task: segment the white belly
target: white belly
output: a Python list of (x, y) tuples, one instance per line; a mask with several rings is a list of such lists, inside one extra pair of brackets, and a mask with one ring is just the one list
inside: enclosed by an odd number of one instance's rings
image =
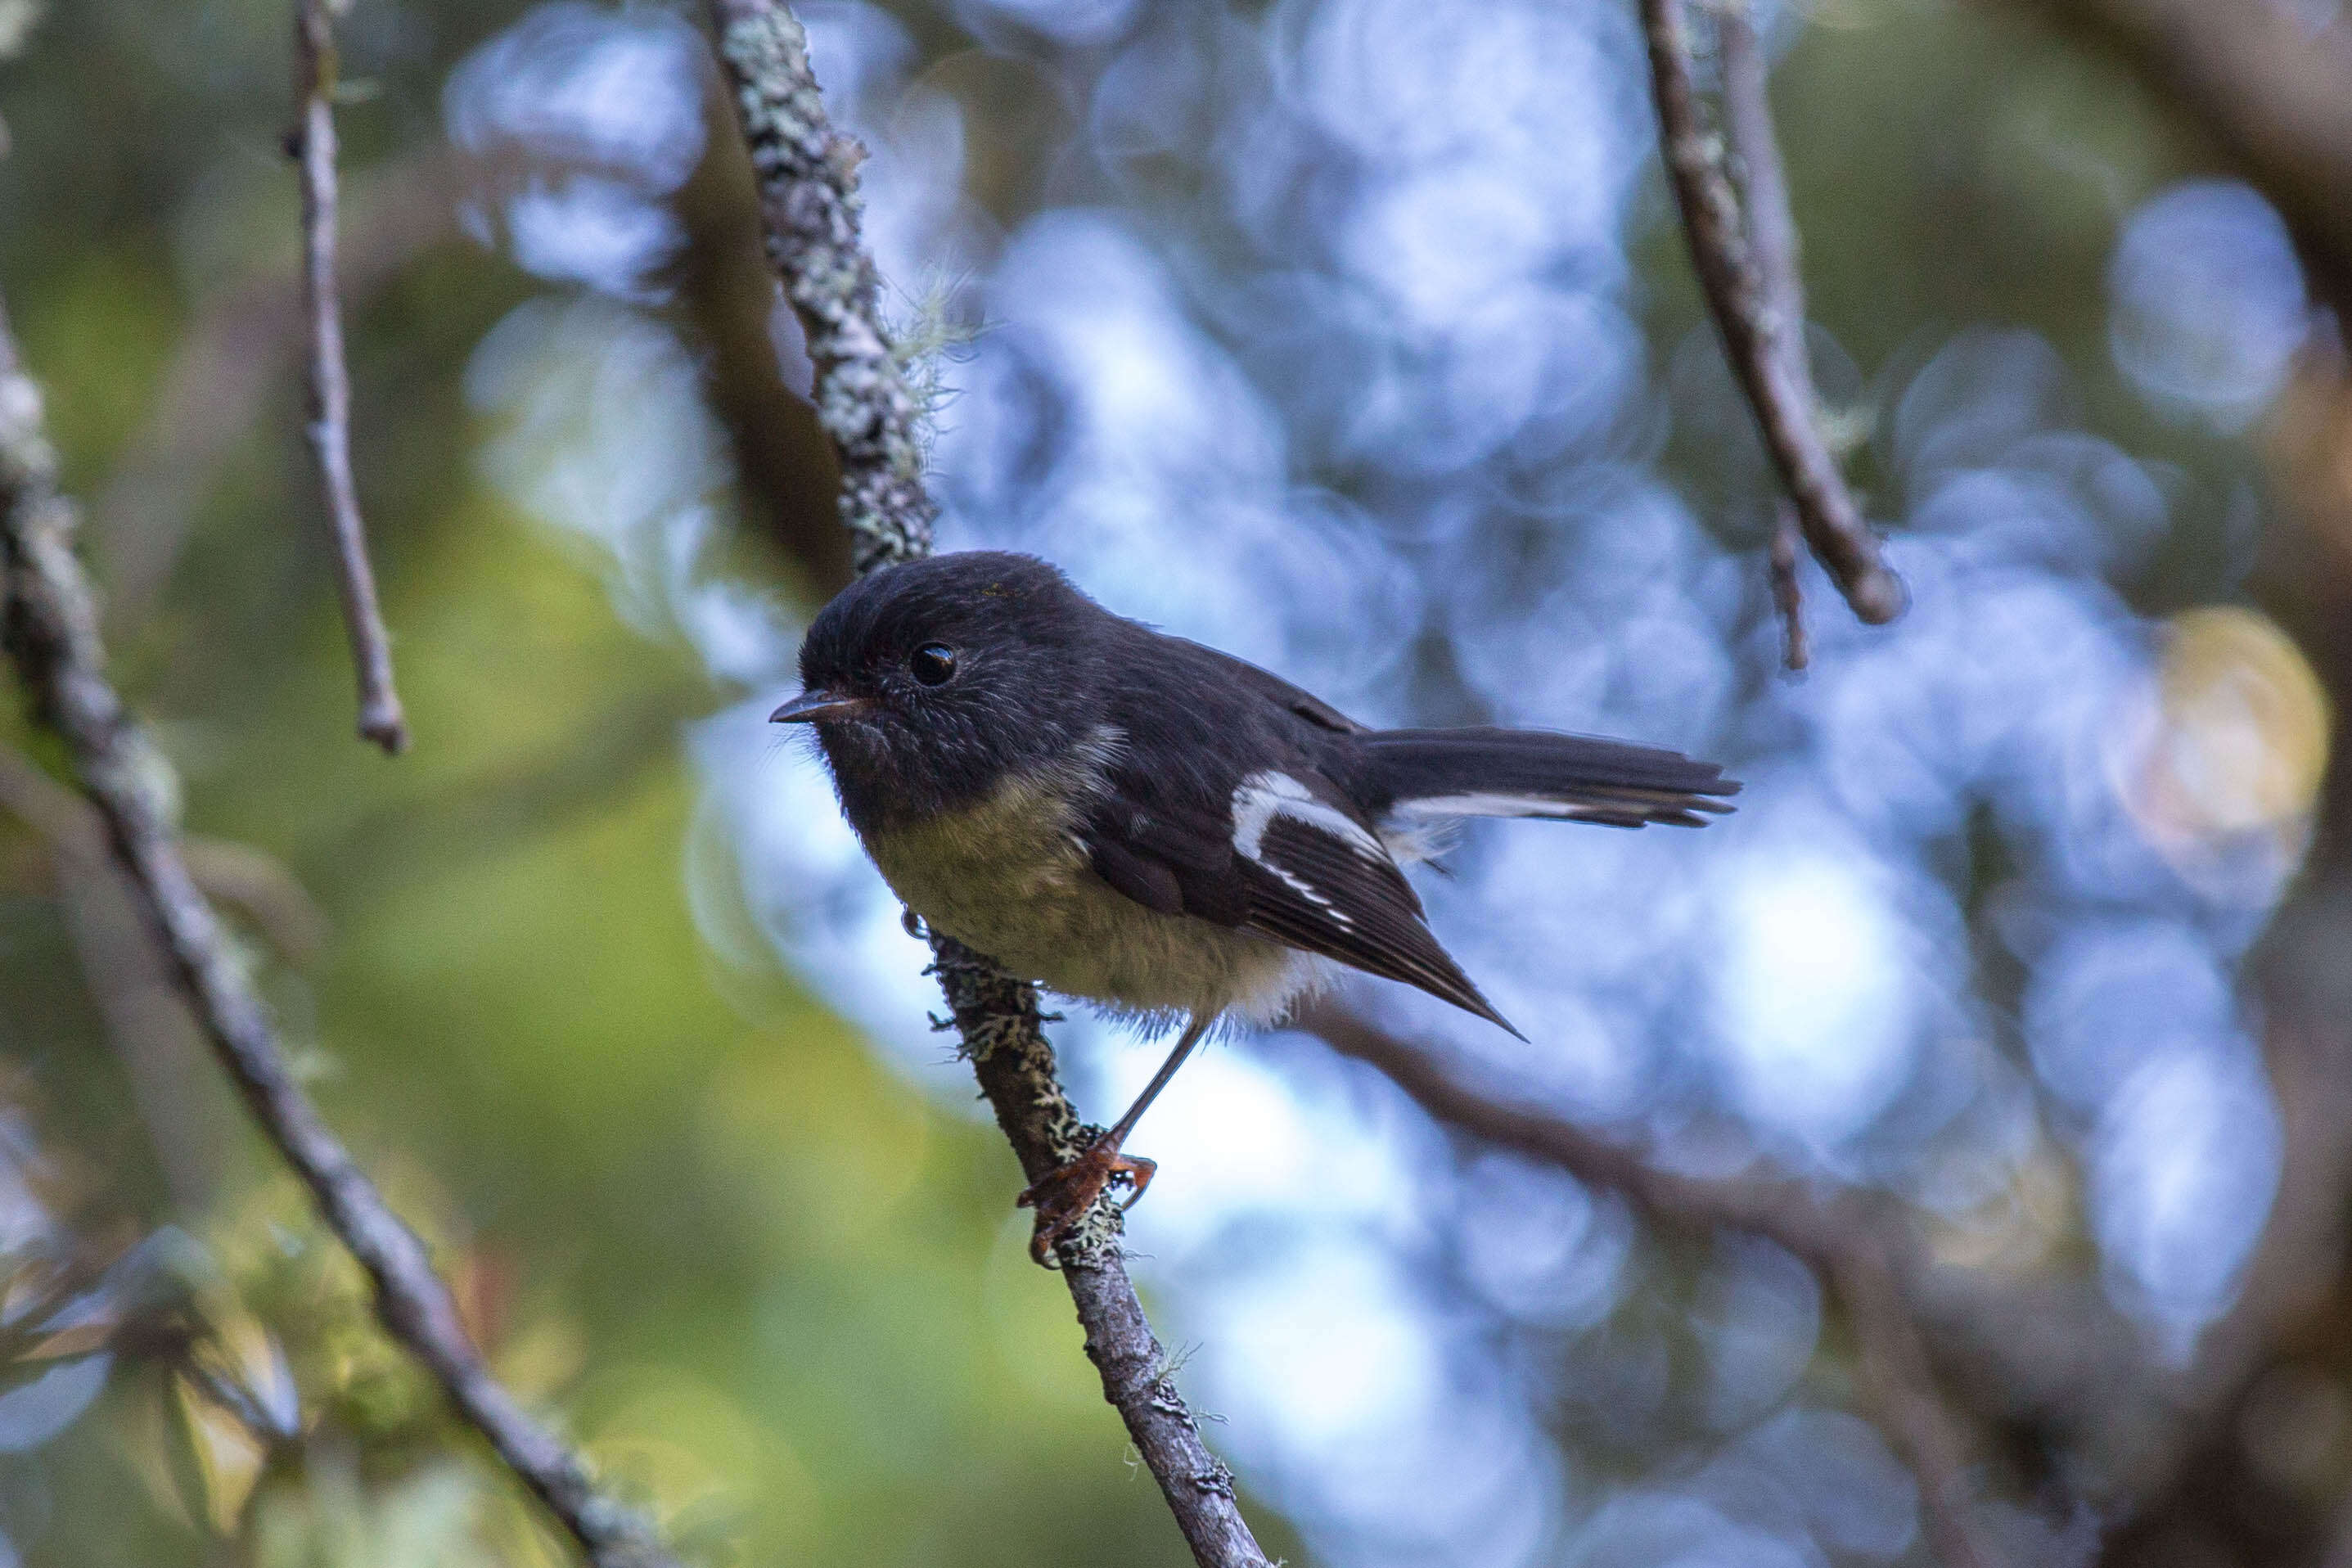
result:
[(1270, 1022), (1321, 970), (1318, 960), (1284, 945), (1190, 916), (1164, 914), (1132, 901), (1094, 875), (1054, 791), (1033, 780), (1015, 780), (977, 805), (919, 826), (869, 838), (868, 850), (894, 891), (932, 928), (990, 957), (1015, 974), (1118, 1012), (1150, 1015), (1234, 1010), (1257, 1022)]

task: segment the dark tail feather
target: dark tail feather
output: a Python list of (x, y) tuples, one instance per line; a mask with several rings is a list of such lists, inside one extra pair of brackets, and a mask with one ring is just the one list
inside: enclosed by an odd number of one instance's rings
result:
[(1741, 785), (1722, 776), (1722, 768), (1671, 752), (1594, 737), (1528, 730), (1465, 728), (1380, 731), (1357, 737), (1351, 794), (1375, 817), (1535, 816), (1637, 827), (1651, 823), (1702, 826), (1706, 816), (1732, 810), (1720, 797), (1737, 794)]

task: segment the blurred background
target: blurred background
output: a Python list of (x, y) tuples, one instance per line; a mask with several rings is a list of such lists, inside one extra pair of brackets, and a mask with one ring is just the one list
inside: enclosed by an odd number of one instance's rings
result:
[[(1423, 883), (1436, 929), (1533, 1045), (1376, 982), (1344, 1002), (1460, 1072), (1692, 1173), (1779, 1172), (1882, 1199), (1986, 1538), (2011, 1565), (2352, 1562), (2352, 793), (2337, 746), (2352, 686), (2352, 424), (2324, 230), (2351, 185), (2284, 187), (2232, 126), (2224, 80), (2163, 56), (2211, 16), (2352, 89), (2352, 26), (2338, 0), (1829, 0), (1763, 13), (1830, 429), (1914, 599), (1899, 624), (1866, 630), (1806, 566), (1812, 670), (1785, 678), (1765, 566), (1775, 489), (1698, 300), (1663, 181), (1631, 0), (913, 0), (801, 6), (835, 121), (866, 141), (866, 234), (932, 382), (942, 543), (1042, 552), (1113, 607), (1267, 665), (1373, 722), (1517, 722), (1634, 737), (1722, 761), (1748, 783), (1739, 815), (1697, 834), (1486, 824)], [(708, 1563), (1180, 1564), (1187, 1555), (1086, 1362), (1061, 1284), (1027, 1263), (1015, 1166), (929, 1015), (938, 995), (807, 751), (767, 727), (807, 617), (848, 571), (798, 336), (761, 260), (749, 171), (691, 6), (356, 0), (341, 22), (355, 455), (416, 745), (396, 763), (357, 743), (325, 530), (301, 439), (288, 6), (277, 0), (0, 5), (0, 283), (79, 496), (119, 678), (185, 777), (185, 827), (331, 1117), (435, 1246), (499, 1372)], [(1161, 1171), (1129, 1226), (1138, 1277), (1269, 1551), (1328, 1566), (1926, 1563), (1918, 1485), (1860, 1401), (1846, 1302), (1769, 1241), (1663, 1231), (1620, 1196), (1448, 1132), (1371, 1069), (1291, 1032), (1216, 1047), (1187, 1069), (1134, 1140)], [(0, 1344), (0, 1564), (551, 1565), (567, 1556), (373, 1326), (362, 1285), (226, 1093), (45, 740), (10, 706), (0, 750), (0, 1255), (93, 1260), (92, 1332)], [(1073, 1010), (1056, 1035), (1080, 1106), (1107, 1121), (1158, 1052)]]

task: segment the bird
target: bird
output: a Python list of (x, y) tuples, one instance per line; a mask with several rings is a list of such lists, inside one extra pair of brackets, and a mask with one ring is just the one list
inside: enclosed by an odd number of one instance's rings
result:
[(1718, 766), (1663, 749), (1549, 731), (1503, 728), (1375, 729), (1255, 665), (1112, 613), (1044, 559), (1003, 551), (960, 551), (891, 564), (858, 579), (821, 607), (799, 649), (802, 690), (770, 719), (812, 727), (845, 817), (908, 914), (1016, 974), (1117, 1017), (1178, 1031), (1169, 1056), (1129, 1109), (1076, 1157), (1019, 1195), (1037, 1214), (1032, 1253), (1042, 1262), (1116, 1182), (1138, 1200), (1157, 1167), (1123, 1151), (1137, 1122), (1204, 1036), (1222, 1020), (1267, 1025), (1346, 967), (1413, 986), (1527, 1039), (1486, 997), (1433, 932), (1402, 868), (1439, 852), (1448, 826), (1465, 817), (1533, 817), (1617, 826), (1701, 826), (1740, 789)]

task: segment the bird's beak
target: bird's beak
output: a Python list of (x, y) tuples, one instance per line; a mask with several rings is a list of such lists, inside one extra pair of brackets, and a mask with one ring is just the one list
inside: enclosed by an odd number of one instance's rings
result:
[(865, 712), (869, 705), (865, 699), (843, 696), (822, 688), (804, 691), (771, 713), (770, 721), (782, 723), (817, 722), (848, 718)]

